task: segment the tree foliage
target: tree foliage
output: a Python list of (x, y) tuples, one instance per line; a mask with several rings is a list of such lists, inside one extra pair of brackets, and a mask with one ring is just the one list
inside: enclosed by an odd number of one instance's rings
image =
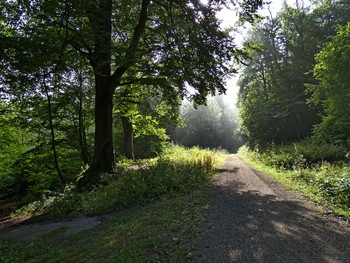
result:
[[(5, 108), (16, 107), (16, 119), (0, 131), (11, 135), (18, 126), (31, 139), (22, 143), (14, 161), (7, 165), (6, 176), (24, 178), (27, 191), (33, 185), (43, 185), (47, 174), (53, 186), (60, 177), (64, 181), (73, 181), (76, 174), (84, 168), (89, 167), (79, 185), (93, 185), (99, 181), (99, 173), (113, 171), (114, 159), (121, 141), (122, 127), (120, 120), (124, 120), (125, 127), (132, 131), (136, 140), (143, 146), (147, 136), (165, 138), (164, 125), (177, 117), (178, 101), (186, 95), (197, 103), (203, 103), (207, 95), (225, 91), (224, 79), (234, 72), (233, 64), (244, 52), (239, 52), (229, 31), (222, 28), (215, 14), (225, 6), (238, 9), (243, 20), (254, 20), (256, 10), (263, 2), (259, 0), (249, 1), (213, 0), (206, 5), (194, 0), (153, 1), (149, 0), (116, 1), (108, 0), (89, 1), (76, 0), (70, 1), (50, 0), (6, 1), (1, 2), (0, 27), (0, 94)], [(195, 95), (188, 92), (188, 86), (195, 90)]]
[(350, 64), (350, 22), (347, 25), (339, 27), (336, 35), (332, 37), (322, 50), (317, 54), (316, 59), (317, 63), (314, 69), (314, 75), (319, 82), (319, 85), (310, 85), (308, 90), (312, 95), (310, 102), (322, 105), (323, 110), (322, 121), (315, 129), (315, 136), (320, 140), (333, 143), (350, 145), (349, 137), (350, 125), (350, 77), (348, 73), (348, 69)]
[(345, 1), (325, 1), (312, 8), (306, 8), (301, 5), (293, 7), (285, 5), (283, 9), (275, 18), (269, 17), (255, 27), (251, 33), (248, 44), (253, 51), (251, 63), (245, 68), (239, 84), (240, 86), (239, 102), (242, 132), (246, 135), (248, 142), (252, 145), (258, 145), (262, 146), (271, 143), (282, 143), (300, 140), (311, 135), (313, 131), (313, 126), (319, 122), (318, 112), (322, 109), (317, 105), (307, 103), (311, 96), (306, 93), (306, 85), (313, 85), (317, 83), (311, 72), (316, 62), (314, 57), (321, 49), (328, 37), (333, 34), (337, 23), (343, 23), (348, 20), (350, 9), (349, 3)]

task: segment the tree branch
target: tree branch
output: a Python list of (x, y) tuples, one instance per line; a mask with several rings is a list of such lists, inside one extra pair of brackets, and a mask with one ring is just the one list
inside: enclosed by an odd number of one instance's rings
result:
[(131, 41), (128, 48), (127, 48), (124, 60), (125, 61), (123, 65), (117, 68), (111, 77), (111, 83), (112, 85), (116, 85), (118, 81), (126, 71), (133, 63), (134, 58), (135, 56), (135, 52), (140, 41), (142, 35), (145, 29), (146, 23), (148, 19), (148, 9), (150, 2), (150, 0), (143, 0), (138, 23), (135, 28), (133, 34)]
[(118, 84), (119, 87), (124, 86), (135, 84), (140, 84), (157, 85), (163, 84), (165, 85), (167, 83), (166, 78), (139, 78), (137, 79), (136, 79), (125, 82)]

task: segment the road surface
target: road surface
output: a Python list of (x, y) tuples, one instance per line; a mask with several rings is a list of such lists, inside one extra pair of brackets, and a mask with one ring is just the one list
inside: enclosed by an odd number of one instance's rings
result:
[(288, 262), (304, 263), (342, 262), (350, 263), (350, 226), (349, 222), (337, 218), (331, 215), (327, 215), (318, 207), (296, 194), (284, 190), (278, 183), (261, 173), (253, 169), (236, 155), (230, 155), (225, 165), (219, 174), (215, 184), (211, 188), (209, 192), (209, 202), (204, 214), (203, 230), (194, 243), (194, 256), (193, 262), (242, 262), (246, 263), (255, 262), (279, 263)]

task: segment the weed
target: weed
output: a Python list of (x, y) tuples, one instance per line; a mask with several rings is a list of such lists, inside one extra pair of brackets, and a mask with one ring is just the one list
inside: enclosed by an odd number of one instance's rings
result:
[(45, 217), (53, 218), (69, 215), (98, 213), (112, 211), (117, 211), (119, 216), (93, 229), (70, 236), (65, 236), (58, 232), (45, 236), (42, 240), (27, 244), (15, 244), (0, 241), (0, 262), (7, 262), (129, 262), (187, 262), (191, 256), (190, 249), (190, 240), (199, 232), (201, 220), (200, 213), (204, 203), (203, 198), (205, 187), (211, 182), (214, 170), (224, 158), (224, 154), (219, 151), (211, 151), (197, 148), (189, 149), (177, 146), (167, 147), (164, 154), (154, 159), (142, 160), (132, 162), (123, 160), (117, 165), (116, 174), (103, 174), (104, 185), (96, 186), (93, 191), (83, 193), (74, 191), (73, 185), (66, 188), (64, 192), (60, 193), (47, 192), (41, 200), (32, 203), (18, 211), (17, 215), (42, 211), (46, 212)]
[(280, 169), (301, 169), (316, 166), (320, 163), (324, 161), (331, 162), (341, 161), (347, 159), (347, 151), (345, 147), (329, 144), (318, 144), (312, 141), (308, 140), (304, 140), (297, 143), (290, 144), (286, 145), (276, 145), (274, 144), (267, 148), (262, 151), (257, 149), (250, 151), (256, 153), (256, 157), (262, 160), (266, 164), (274, 167)]

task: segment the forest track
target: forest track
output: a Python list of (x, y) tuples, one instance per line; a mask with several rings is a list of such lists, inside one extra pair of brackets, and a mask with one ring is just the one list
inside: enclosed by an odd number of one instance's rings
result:
[(350, 262), (350, 223), (324, 213), (322, 209), (295, 193), (284, 190), (280, 184), (262, 173), (252, 168), (239, 157), (230, 154), (224, 167), (219, 173), (216, 181), (209, 191), (209, 202), (204, 214), (204, 221), (201, 234), (194, 242), (194, 257), (193, 262), (242, 262), (246, 263), (255, 262), (279, 263), (286, 262), (310, 263), (337, 262)]

